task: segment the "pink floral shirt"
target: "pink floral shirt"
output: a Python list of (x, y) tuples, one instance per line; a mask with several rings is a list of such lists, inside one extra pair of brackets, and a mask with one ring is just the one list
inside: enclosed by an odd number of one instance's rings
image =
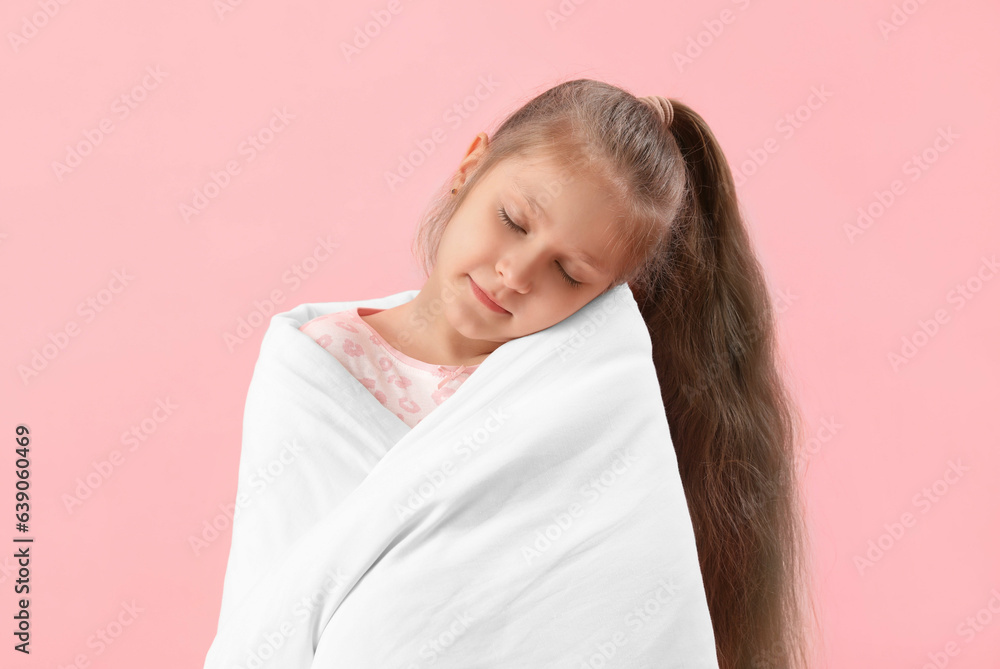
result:
[(328, 351), (383, 404), (411, 428), (451, 395), (479, 365), (467, 366), (446, 366), (429, 364), (408, 356), (389, 345), (361, 316), (378, 312), (382, 309), (358, 308), (320, 316), (302, 325), (300, 329)]

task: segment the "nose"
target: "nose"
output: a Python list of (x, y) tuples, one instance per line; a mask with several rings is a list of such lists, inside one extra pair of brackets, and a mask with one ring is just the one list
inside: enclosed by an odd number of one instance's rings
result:
[(516, 292), (523, 293), (530, 289), (531, 285), (530, 277), (534, 260), (526, 253), (517, 254), (512, 251), (502, 256), (496, 265), (497, 272), (501, 277), (504, 284)]

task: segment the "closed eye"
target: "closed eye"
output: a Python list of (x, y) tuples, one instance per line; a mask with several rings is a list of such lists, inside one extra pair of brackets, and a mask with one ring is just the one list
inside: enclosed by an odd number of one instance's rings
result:
[[(505, 224), (508, 227), (515, 231), (525, 232), (522, 228), (513, 222), (503, 207), (498, 208), (498, 214)], [(574, 288), (582, 285), (582, 282), (575, 280), (567, 274), (563, 267), (558, 262), (556, 263), (559, 268), (562, 275), (569, 284)]]

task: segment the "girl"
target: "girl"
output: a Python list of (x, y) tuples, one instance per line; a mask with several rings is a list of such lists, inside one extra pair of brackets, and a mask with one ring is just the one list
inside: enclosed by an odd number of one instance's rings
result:
[(740, 211), (730, 170), (721, 148), (703, 119), (685, 104), (657, 96), (639, 98), (611, 84), (583, 79), (562, 83), (535, 97), (505, 120), (491, 138), (481, 132), (419, 227), (415, 248), (427, 279), (416, 298), (390, 309), (357, 309), (316, 318), (300, 328), (339, 359), (383, 404), (411, 427), (448, 398), (491, 352), (507, 341), (539, 331), (559, 322), (613, 287), (626, 282), (633, 292), (653, 342), (653, 359), (692, 519), (720, 667), (804, 667), (808, 653), (804, 613), (811, 608), (804, 583), (805, 544), (793, 466), (796, 416), (777, 369), (773, 313), (761, 268), (754, 255)]

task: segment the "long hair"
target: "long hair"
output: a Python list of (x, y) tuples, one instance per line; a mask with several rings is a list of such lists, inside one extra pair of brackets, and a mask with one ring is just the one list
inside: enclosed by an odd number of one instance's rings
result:
[(444, 228), (474, 185), (504, 159), (535, 155), (555, 159), (570, 173), (596, 175), (617, 197), (625, 216), (613, 234), (622, 262), (610, 287), (628, 282), (651, 336), (653, 360), (691, 518), (721, 669), (798, 669), (808, 665), (811, 641), (806, 618), (815, 619), (809, 576), (805, 527), (796, 474), (795, 446), (801, 420), (780, 375), (772, 304), (740, 210), (731, 171), (720, 146), (704, 120), (687, 105), (672, 99), (673, 118), (668, 127), (654, 105), (608, 83), (578, 78), (546, 90), (509, 115), (494, 132), (483, 157), (455, 197), (446, 182), (425, 212), (414, 241), (414, 253), (425, 275), (430, 275)]

